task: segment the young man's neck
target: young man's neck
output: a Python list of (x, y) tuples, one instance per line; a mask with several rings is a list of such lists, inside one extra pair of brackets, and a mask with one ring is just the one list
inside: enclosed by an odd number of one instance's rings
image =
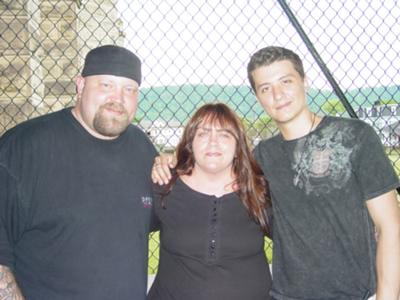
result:
[(293, 140), (307, 135), (315, 129), (321, 120), (322, 119), (309, 110), (308, 110), (291, 120), (287, 122), (277, 123), (278, 128), (282, 135), (285, 140)]

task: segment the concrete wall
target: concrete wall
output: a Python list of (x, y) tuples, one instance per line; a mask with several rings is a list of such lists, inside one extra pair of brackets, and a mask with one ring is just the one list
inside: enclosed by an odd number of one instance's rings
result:
[(121, 24), (115, 4), (118, 0), (92, 0), (80, 1), (81, 5), (75, 0), (60, 1), (56, 0), (41, 1), (37, 0), (12, 1), (8, 0), (0, 2), (0, 70), (0, 134), (9, 128), (22, 121), (48, 112), (55, 111), (67, 106), (73, 105), (75, 90), (74, 78), (80, 72), (84, 57), (90, 48), (103, 44), (123, 44), (123, 35), (120, 30)]

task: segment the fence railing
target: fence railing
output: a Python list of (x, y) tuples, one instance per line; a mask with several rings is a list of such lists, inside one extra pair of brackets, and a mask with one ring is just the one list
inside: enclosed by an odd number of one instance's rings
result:
[[(310, 87), (309, 94), (310, 105), (316, 113), (351, 116), (351, 108), (358, 117), (371, 124), (379, 134), (398, 173), (400, 173), (400, 76), (398, 68), (400, 64), (400, 34), (398, 27), (400, 8), (396, 0), (350, 1), (283, 1), (263, 0), (241, 1), (137, 0), (68, 0), (64, 1), (16, 0), (2, 0), (0, 4), (0, 133), (29, 118), (73, 105), (75, 92), (74, 77), (80, 72), (83, 59), (89, 49), (102, 44), (119, 44), (131, 49), (142, 57), (144, 77), (136, 121), (148, 133), (160, 150), (169, 151), (177, 144), (187, 119), (200, 104), (217, 100), (226, 102), (240, 114), (254, 143), (277, 132), (276, 127), (265, 114), (250, 90), (246, 77), (246, 66), (251, 54), (265, 45), (280, 45), (293, 49), (303, 57)], [(150, 272), (155, 272), (158, 260), (158, 239), (151, 240)], [(265, 246), (270, 254), (270, 242)], [(332, 78), (337, 86), (332, 85)]]

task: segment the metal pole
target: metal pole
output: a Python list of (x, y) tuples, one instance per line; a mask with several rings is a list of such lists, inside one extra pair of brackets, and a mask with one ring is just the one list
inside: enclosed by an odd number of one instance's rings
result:
[[(286, 2), (285, 0), (277, 0), (288, 17), (290, 21), (297, 31), (306, 45), (308, 49), (311, 53), (319, 66), (331, 85), (341, 102), (344, 106), (350, 117), (358, 119), (358, 117), (339, 86), (327, 67), (318, 53), (310, 40), (304, 31), (302, 27)], [(396, 188), (398, 194), (400, 195), (400, 187)]]
[(344, 94), (334, 78), (318, 53), (310, 40), (304, 31), (302, 27), (291, 10), (287, 4), (285, 0), (277, 0), (288, 17), (290, 21), (297, 31), (306, 45), (308, 49), (311, 53), (319, 66), (331, 85), (339, 99), (344, 106), (350, 117), (355, 118), (359, 118), (355, 112)]

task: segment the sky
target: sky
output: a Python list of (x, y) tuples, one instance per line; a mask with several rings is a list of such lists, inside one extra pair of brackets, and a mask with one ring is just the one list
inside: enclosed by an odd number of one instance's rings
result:
[[(248, 85), (246, 67), (251, 54), (258, 49), (268, 45), (277, 45), (289, 48), (297, 52), (302, 57), (311, 88), (325, 88), (329, 85), (312, 56), (276, 0), (249, 0), (245, 1), (223, 0), (161, 0), (119, 0), (118, 7), (123, 23), (123, 30), (126, 35), (125, 46), (139, 54), (143, 61), (144, 86), (162, 86), (166, 85), (197, 84)], [(297, 0), (287, 2), (323, 60), (327, 65), (336, 80), (343, 89), (389, 85), (400, 85), (400, 24), (400, 7), (396, 0)]]

